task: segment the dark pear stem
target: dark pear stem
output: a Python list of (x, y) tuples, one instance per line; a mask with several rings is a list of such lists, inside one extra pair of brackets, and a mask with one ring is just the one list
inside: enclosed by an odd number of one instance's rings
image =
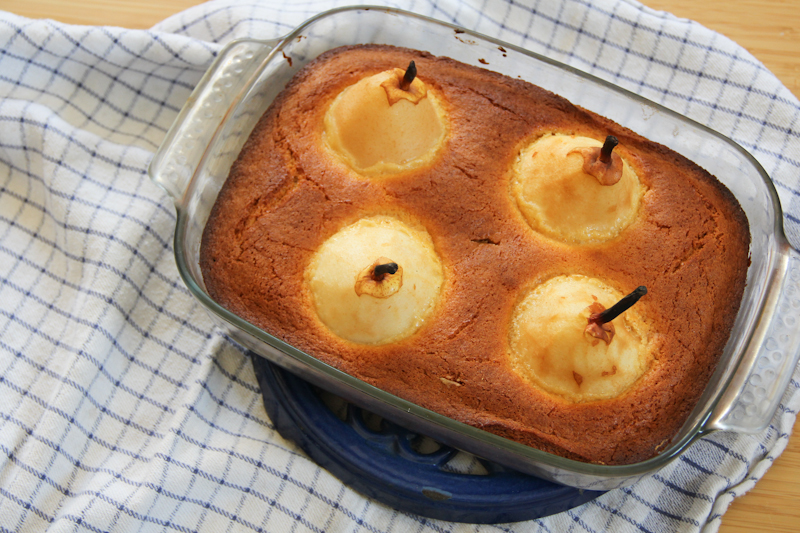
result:
[(381, 264), (375, 266), (373, 270), (373, 278), (377, 281), (381, 281), (386, 274), (392, 275), (398, 271), (398, 264), (393, 262), (389, 263)]
[(639, 287), (623, 298), (611, 307), (591, 317), (590, 320), (599, 324), (604, 324), (612, 321), (635, 304), (643, 296), (648, 293), (645, 286), (639, 286)]
[(417, 70), (413, 59), (409, 64), (409, 65), (405, 72), (402, 82), (400, 84), (400, 88), (403, 90), (408, 90), (408, 89), (415, 78), (417, 74)]
[(601, 150), (599, 158), (600, 161), (606, 164), (610, 163), (611, 154), (613, 150), (619, 143), (618, 139), (614, 136), (609, 135), (606, 138)]

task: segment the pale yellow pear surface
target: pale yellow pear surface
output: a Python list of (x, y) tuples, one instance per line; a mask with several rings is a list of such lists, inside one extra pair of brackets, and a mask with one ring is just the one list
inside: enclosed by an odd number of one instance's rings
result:
[(634, 305), (614, 320), (615, 334), (609, 344), (585, 333), (592, 304), (598, 302), (608, 309), (625, 295), (597, 279), (579, 275), (553, 277), (531, 290), (517, 305), (513, 313), (509, 339), (511, 364), (520, 375), (542, 390), (571, 402), (582, 402), (614, 398), (625, 392), (649, 367), (652, 361), (648, 338), (648, 327)]
[[(315, 309), (321, 321), (334, 333), (343, 339), (362, 344), (384, 344), (397, 341), (413, 334), (429, 318), (437, 303), (443, 283), (443, 269), (430, 237), (423, 229), (412, 227), (396, 218), (382, 215), (362, 219), (342, 229), (325, 241), (315, 254), (305, 272), (305, 278), (311, 293)], [(384, 291), (363, 287), (364, 277), (373, 266), (384, 261), (396, 263), (398, 272), (385, 281), (392, 286)]]
[(603, 146), (600, 141), (588, 137), (561, 135), (545, 135), (522, 150), (515, 165), (511, 183), (511, 193), (525, 219), (534, 230), (559, 241), (574, 244), (603, 242), (614, 238), (633, 222), (639, 211), (644, 188), (635, 173), (624, 159), (621, 179), (613, 185), (601, 185), (597, 179), (584, 171), (584, 157), (578, 149)]
[(325, 116), (324, 125), (324, 139), (327, 146), (337, 157), (358, 173), (369, 176), (394, 173), (418, 167), (431, 161), (444, 143), (446, 128), (445, 114), (435, 94), (417, 77), (406, 92), (399, 88), (403, 75), (403, 69), (392, 69), (365, 78), (346, 88), (335, 98)]

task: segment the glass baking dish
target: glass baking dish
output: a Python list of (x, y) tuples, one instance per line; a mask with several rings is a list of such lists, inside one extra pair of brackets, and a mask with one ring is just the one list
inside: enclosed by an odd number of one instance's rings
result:
[[(796, 323), (800, 310), (800, 255), (788, 243), (783, 232), (781, 208), (771, 180), (753, 157), (732, 141), (661, 106), (604, 81), (515, 46), (446, 23), (394, 9), (379, 7), (357, 7), (332, 10), (314, 17), (284, 37), (273, 41), (239, 40), (226, 45), (193, 92), (150, 164), (150, 177), (174, 198), (178, 216), (174, 244), (177, 267), (187, 286), (229, 336), (260, 355), (320, 387), (384, 417), (447, 444), (526, 473), (574, 487), (604, 491), (623, 486), (668, 464), (700, 437), (718, 429), (757, 433), (769, 424), (800, 356), (800, 333)], [(716, 370), (690, 417), (665, 451), (650, 459), (630, 465), (614, 466), (583, 463), (537, 450), (458, 422), (387, 393), (327, 365), (236, 316), (211, 299), (205, 290), (199, 264), (200, 241), (209, 212), (234, 160), (261, 115), (296, 72), (323, 52), (343, 45), (376, 43), (417, 48), (534, 83), (678, 152), (715, 175), (734, 193), (748, 217), (752, 239), (746, 289), (732, 334)]]

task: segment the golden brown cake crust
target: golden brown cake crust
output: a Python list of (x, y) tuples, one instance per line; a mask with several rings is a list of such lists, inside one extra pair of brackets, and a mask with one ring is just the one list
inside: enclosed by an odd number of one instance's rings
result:
[[(603, 464), (624, 464), (651, 458), (679, 430), (711, 376), (729, 335), (742, 295), (748, 263), (749, 237), (745, 215), (728, 190), (701, 168), (671, 151), (540, 88), (495, 73), (417, 51), (381, 46), (362, 46), (331, 50), (301, 70), (261, 119), (233, 167), (213, 209), (202, 238), (201, 267), (208, 291), (221, 305), (263, 329), (323, 361), (384, 390), (465, 423), (562, 456)], [(507, 361), (509, 323), (514, 305), (526, 289), (558, 274), (580, 274), (601, 279), (625, 292), (644, 284), (649, 292), (637, 305), (652, 326), (657, 360), (629, 391), (616, 399), (572, 404), (542, 392), (511, 371)], [(445, 282), (438, 310), (416, 334), (395, 344), (377, 346), (356, 345), (333, 336), (316, 316), (303, 275), (314, 251), (335, 232), (360, 218), (377, 214), (393, 214), (422, 224), (430, 234), (444, 266)], [(521, 148), (541, 135), (556, 132), (602, 138), (611, 133), (621, 141), (618, 149), (646, 187), (639, 217), (618, 237), (602, 244), (567, 246), (538, 235), (526, 224), (509, 193), (510, 171)], [(414, 59), (420, 78), (440, 93), (448, 111), (450, 132), (440, 157), (429, 167), (378, 179), (359, 178), (322, 149), (321, 126), (327, 106), (340, 91), (365, 76), (410, 63)]]

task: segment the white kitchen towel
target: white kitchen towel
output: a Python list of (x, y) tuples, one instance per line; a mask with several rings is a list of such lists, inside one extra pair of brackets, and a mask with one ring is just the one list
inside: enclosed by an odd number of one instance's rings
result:
[[(350, 2), (334, 0), (283, 1), (219, 0), (186, 10), (147, 31), (67, 25), (0, 13), (0, 461), (0, 531), (143, 531), (392, 532), (671, 531), (716, 530), (729, 503), (752, 487), (785, 447), (800, 401), (800, 373), (794, 377), (768, 430), (753, 436), (722, 432), (703, 439), (665, 470), (567, 512), (530, 522), (480, 526), (429, 520), (396, 511), (348, 489), (277, 434), (267, 416), (247, 353), (221, 334), (186, 289), (177, 272), (171, 246), (176, 214), (170, 198), (147, 178), (147, 165), (189, 94), (224, 43), (238, 37), (271, 38), (283, 35), (312, 15)], [(616, 83), (692, 118), (736, 140), (759, 160), (775, 183), (784, 209), (787, 234), (796, 248), (800, 243), (800, 103), (776, 78), (740, 46), (698, 24), (652, 10), (630, 0), (465, 0), (415, 0), (385, 3), (466, 27), (548, 56)]]

